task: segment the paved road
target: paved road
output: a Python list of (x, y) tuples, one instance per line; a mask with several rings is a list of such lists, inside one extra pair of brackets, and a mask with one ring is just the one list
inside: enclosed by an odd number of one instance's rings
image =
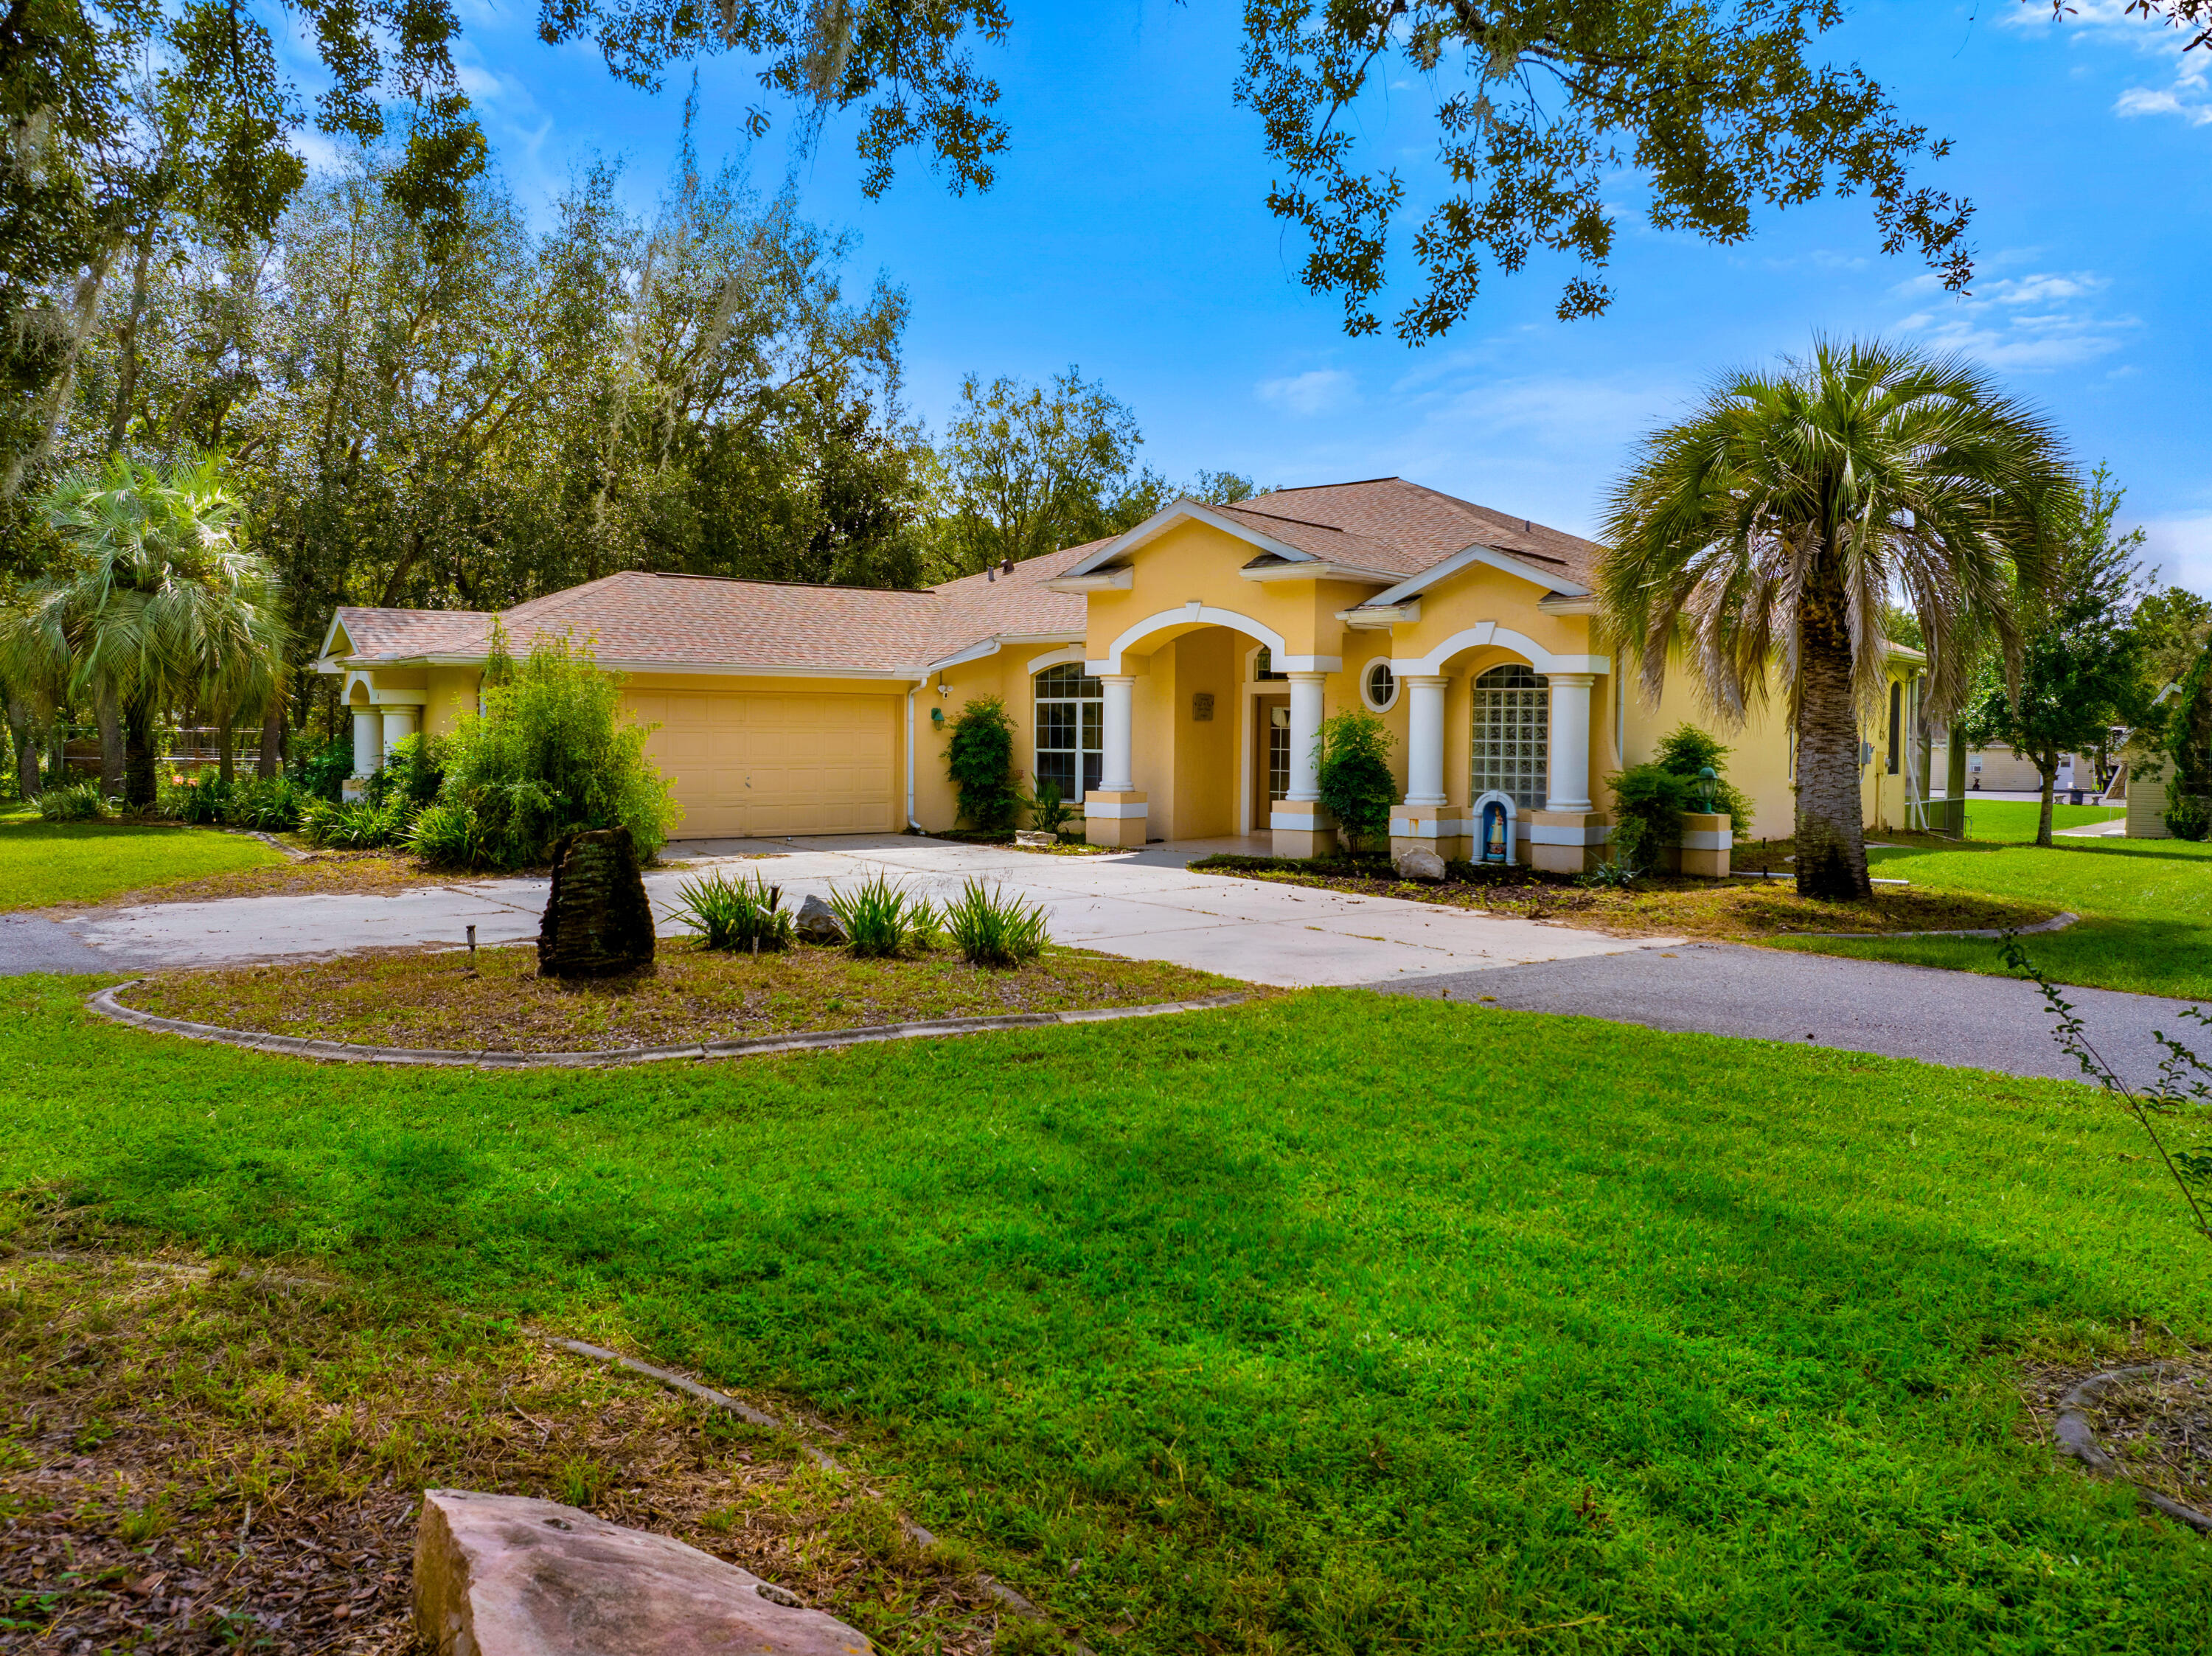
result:
[[(1273, 986), (1337, 985), (1457, 972), (1657, 946), (1660, 943), (1397, 900), (1190, 872), (1188, 851), (1162, 847), (1126, 857), (1066, 858), (889, 835), (684, 845), (678, 851), (743, 878), (756, 870), (782, 887), (788, 903), (882, 875), (942, 901), (975, 878), (1040, 904), (1057, 941), (1135, 958), (1164, 960)], [(9, 934), (0, 931), (0, 970), (124, 970), (311, 956), (386, 945), (460, 945), (472, 924), (483, 946), (534, 939), (547, 894), (543, 880), (489, 880), (380, 894), (244, 898), (93, 912), (61, 921), (60, 933), (25, 934), (24, 964), (7, 961)], [(700, 869), (657, 870), (645, 881), (664, 935), (678, 935), (678, 888)], [(60, 951), (73, 938), (85, 949), (72, 963)]]
[[(1584, 1015), (1659, 1028), (1790, 1041), (2031, 1076), (2081, 1079), (2078, 1066), (2051, 1040), (2051, 1020), (2035, 986), (2007, 978), (1731, 944), (1695, 943), (1600, 959), (1556, 961), (1371, 986), (1385, 992), (1472, 999), (1488, 997), (1502, 1008)], [(2089, 1039), (2131, 1086), (2152, 1080), (2160, 1055), (2151, 1032), (2161, 1028), (2203, 1052), (2212, 1050), (2212, 1034), (2178, 1016), (2186, 1002), (2088, 989), (2065, 991), (2088, 1026)]]

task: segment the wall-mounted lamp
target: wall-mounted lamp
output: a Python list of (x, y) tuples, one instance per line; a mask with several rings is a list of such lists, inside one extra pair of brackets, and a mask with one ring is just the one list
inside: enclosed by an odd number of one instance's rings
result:
[(945, 722), (945, 713), (942, 706), (930, 709), (930, 716), (933, 725), (941, 727)]

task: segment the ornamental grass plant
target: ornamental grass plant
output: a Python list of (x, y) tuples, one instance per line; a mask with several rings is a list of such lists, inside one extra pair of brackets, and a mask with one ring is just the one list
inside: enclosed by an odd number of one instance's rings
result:
[(981, 967), (1004, 969), (1018, 968), (1039, 958), (1049, 941), (1048, 922), (1041, 906), (970, 878), (957, 898), (946, 905), (943, 917), (944, 931), (966, 962)]
[(893, 958), (928, 949), (934, 943), (939, 919), (929, 901), (879, 873), (862, 883), (842, 891), (833, 890), (825, 900), (844, 931), (852, 954), (863, 958)]
[(796, 936), (793, 916), (783, 905), (781, 888), (770, 885), (757, 872), (737, 882), (718, 871), (678, 887), (678, 919), (701, 936), (704, 948), (717, 950), (779, 951), (792, 947)]

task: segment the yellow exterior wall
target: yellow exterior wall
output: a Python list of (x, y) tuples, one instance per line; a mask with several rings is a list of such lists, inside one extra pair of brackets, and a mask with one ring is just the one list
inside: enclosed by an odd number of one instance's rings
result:
[(448, 735), (456, 728), (464, 714), (476, 713), (482, 672), (477, 668), (459, 666), (433, 666), (428, 670), (422, 728), (431, 735)]

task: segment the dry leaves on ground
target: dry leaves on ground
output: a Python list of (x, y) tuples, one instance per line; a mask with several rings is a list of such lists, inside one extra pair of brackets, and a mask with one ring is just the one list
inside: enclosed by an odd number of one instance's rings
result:
[(426, 1486), (467, 1488), (560, 1500), (616, 1522), (671, 1535), (750, 1570), (870, 1633), (888, 1652), (973, 1653), (988, 1649), (994, 1607), (957, 1556), (908, 1544), (891, 1507), (844, 1475), (821, 1472), (782, 1441), (633, 1375), (555, 1350), (507, 1327), (372, 1297), (349, 1288), (153, 1259), (17, 1255), (0, 1269), (0, 1651), (32, 1653), (276, 1651), (391, 1656), (410, 1651), (410, 1573), (418, 1492)]

